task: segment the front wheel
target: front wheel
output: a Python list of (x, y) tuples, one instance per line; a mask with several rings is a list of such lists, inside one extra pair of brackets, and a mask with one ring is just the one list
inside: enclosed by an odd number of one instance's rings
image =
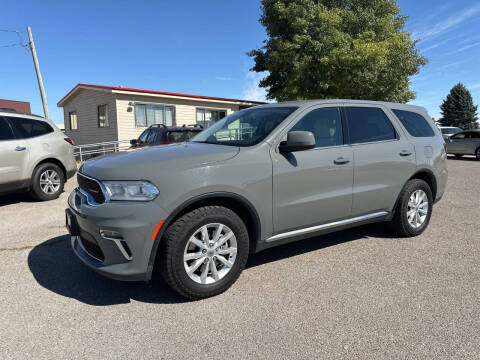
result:
[(409, 237), (416, 236), (422, 233), (427, 227), (431, 217), (433, 205), (433, 199), (432, 192), (429, 186), (425, 181), (418, 179), (412, 179), (406, 184), (401, 193), (399, 199), (392, 222), (393, 227), (400, 235)]
[(241, 218), (230, 209), (219, 206), (206, 206), (195, 209), (176, 220), (166, 231), (162, 242), (160, 266), (162, 276), (170, 287), (183, 296), (192, 299), (200, 299), (210, 297), (224, 292), (236, 281), (246, 264), (249, 252), (249, 241), (248, 232)]
[(477, 160), (480, 160), (480, 146), (476, 151), (475, 155)]

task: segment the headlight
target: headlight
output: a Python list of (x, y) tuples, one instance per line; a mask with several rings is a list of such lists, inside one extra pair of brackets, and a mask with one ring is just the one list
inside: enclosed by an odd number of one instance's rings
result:
[(154, 185), (149, 182), (143, 181), (103, 181), (102, 183), (106, 190), (108, 196), (110, 200), (115, 201), (149, 201), (154, 199), (158, 195), (159, 191)]

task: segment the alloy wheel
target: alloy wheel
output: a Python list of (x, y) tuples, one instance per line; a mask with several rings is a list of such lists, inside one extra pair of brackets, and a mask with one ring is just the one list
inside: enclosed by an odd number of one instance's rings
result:
[(50, 169), (48, 169), (41, 173), (40, 178), (40, 187), (45, 194), (50, 195), (55, 194), (60, 189), (61, 183), (60, 177), (58, 173), (54, 170)]
[(415, 229), (417, 229), (423, 225), (426, 220), (428, 214), (429, 208), (428, 198), (425, 191), (419, 189), (413, 192), (409, 199), (407, 211), (407, 219), (410, 225)]
[(217, 282), (226, 276), (230, 271), (235, 263), (237, 252), (237, 242), (234, 232), (227, 226), (220, 223), (209, 223), (197, 229), (189, 239), (184, 250), (184, 267), (187, 274), (194, 282), (201, 284), (212, 284)]

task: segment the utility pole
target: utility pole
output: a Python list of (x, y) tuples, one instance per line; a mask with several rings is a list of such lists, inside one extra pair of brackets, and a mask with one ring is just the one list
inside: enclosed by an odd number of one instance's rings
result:
[(34, 43), (30, 26), (27, 26), (27, 30), (29, 39), (29, 43), (28, 44), (31, 50), (32, 55), (35, 67), (38, 83), (39, 88), (41, 95), (44, 110), (44, 114), (47, 119), (50, 119), (49, 114), (47, 101), (43, 84), (43, 82), (40, 70), (36, 52)]

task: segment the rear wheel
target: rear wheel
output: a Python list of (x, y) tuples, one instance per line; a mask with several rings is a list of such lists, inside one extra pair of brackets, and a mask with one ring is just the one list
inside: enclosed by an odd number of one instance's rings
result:
[(38, 200), (43, 201), (51, 200), (59, 197), (63, 190), (65, 181), (63, 172), (56, 164), (50, 163), (45, 163), (38, 166), (33, 173), (31, 187), (31, 195)]
[(230, 209), (218, 206), (205, 206), (187, 213), (178, 219), (167, 229), (162, 242), (160, 270), (163, 278), (171, 288), (183, 296), (192, 299), (201, 299), (219, 294), (227, 290), (236, 280), (244, 268), (249, 254), (249, 241), (247, 229), (239, 216)]
[(418, 179), (411, 179), (405, 186), (400, 195), (400, 196), (392, 223), (394, 228), (399, 235), (410, 237), (419, 235), (425, 230), (428, 225), (432, 213), (433, 201), (432, 191), (429, 186), (425, 181)]
[(477, 160), (480, 160), (480, 146), (476, 151), (475, 155)]

